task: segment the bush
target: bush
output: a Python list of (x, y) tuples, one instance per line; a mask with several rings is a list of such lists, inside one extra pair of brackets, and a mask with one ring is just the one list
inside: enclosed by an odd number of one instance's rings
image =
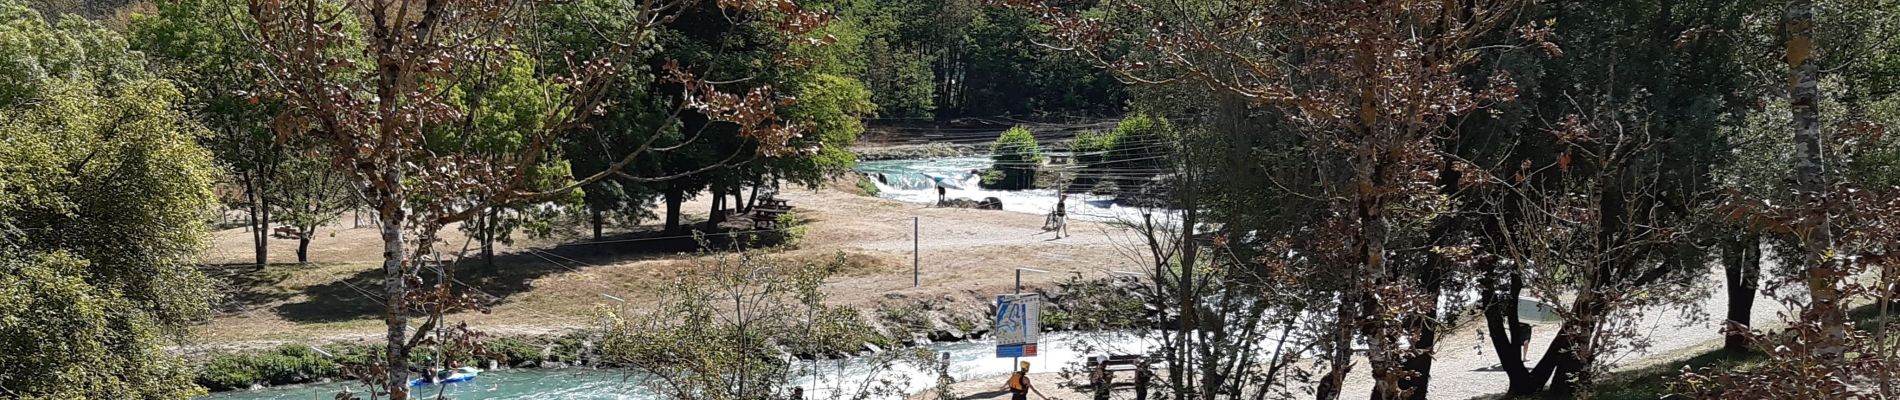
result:
[(783, 240), (780, 245), (786, 248), (795, 248), (799, 242), (807, 233), (808, 227), (802, 224), (802, 220), (797, 213), (795, 211), (782, 214), (777, 217), (777, 222), (783, 231)]
[(490, 357), (496, 357), (499, 361), (508, 365), (515, 365), (525, 361), (538, 361), (544, 359), (544, 354), (542, 350), (542, 346), (522, 339), (509, 337), (496, 339), (486, 342), (485, 345)]
[(1145, 183), (1147, 178), (1161, 174), (1168, 166), (1175, 140), (1174, 128), (1167, 119), (1152, 117), (1140, 112), (1125, 117), (1112, 131), (1106, 133), (1084, 132), (1075, 138), (1071, 145), (1079, 172), (1076, 187), (1092, 188), (1091, 192), (1099, 194), (1114, 194), (1113, 190), (1104, 192), (1100, 186), (1104, 183), (1115, 183), (1117, 177), (1127, 180), (1128, 184)]
[(1011, 190), (1029, 189), (1034, 186), (1037, 167), (1044, 159), (1039, 145), (1031, 132), (1025, 128), (1018, 126), (1005, 131), (991, 146), (991, 157), (994, 163), (992, 170), (1000, 174), (994, 179), (986, 173), (984, 179), (984, 186), (996, 189)]
[(342, 367), (339, 363), (302, 345), (286, 345), (269, 351), (249, 353), (233, 353), (216, 356), (201, 369), (195, 381), (210, 390), (226, 390), (246, 388), (256, 384), (279, 385), (303, 383), (337, 375)]
[(869, 176), (860, 175), (858, 180), (856, 183), (857, 188), (863, 192), (866, 196), (876, 196), (880, 193), (879, 189)]

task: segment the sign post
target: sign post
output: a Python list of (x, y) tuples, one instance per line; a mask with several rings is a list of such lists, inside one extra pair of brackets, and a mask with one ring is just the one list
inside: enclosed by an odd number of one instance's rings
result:
[(999, 295), (997, 299), (997, 313), (993, 323), (997, 344), (996, 351), (999, 358), (1033, 357), (1037, 355), (1036, 343), (1040, 329), (1039, 314), (1042, 299), (1039, 294), (1017, 294)]

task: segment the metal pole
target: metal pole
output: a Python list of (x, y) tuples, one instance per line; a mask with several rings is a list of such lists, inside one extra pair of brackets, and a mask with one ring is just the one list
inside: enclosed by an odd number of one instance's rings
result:
[(1022, 269), (1019, 268), (1015, 270), (1015, 293), (1020, 295), (1021, 291), (1021, 279)]
[(920, 286), (920, 226), (919, 217), (913, 216), (913, 288)]

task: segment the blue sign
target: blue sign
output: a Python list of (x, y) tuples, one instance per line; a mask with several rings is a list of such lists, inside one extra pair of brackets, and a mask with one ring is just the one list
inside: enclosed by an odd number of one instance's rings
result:
[(1040, 296), (1036, 294), (1014, 294), (1010, 295), (999, 295), (997, 299), (997, 310), (993, 324), (993, 330), (997, 343), (997, 357), (1032, 357), (1036, 355), (1036, 344), (1040, 327), (1039, 320)]

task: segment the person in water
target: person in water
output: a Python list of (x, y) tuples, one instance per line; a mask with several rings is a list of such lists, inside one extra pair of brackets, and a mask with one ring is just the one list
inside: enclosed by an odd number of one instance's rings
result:
[(939, 181), (936, 186), (936, 191), (939, 196), (938, 203), (941, 204), (945, 202), (946, 198), (946, 187)]
[(1047, 400), (1046, 396), (1041, 394), (1033, 385), (1027, 376), (1030, 366), (1029, 362), (1020, 362), (1020, 370), (1012, 374), (1004, 387), (1011, 392), (1011, 400), (1028, 400), (1027, 394), (1033, 392), (1039, 397)]

